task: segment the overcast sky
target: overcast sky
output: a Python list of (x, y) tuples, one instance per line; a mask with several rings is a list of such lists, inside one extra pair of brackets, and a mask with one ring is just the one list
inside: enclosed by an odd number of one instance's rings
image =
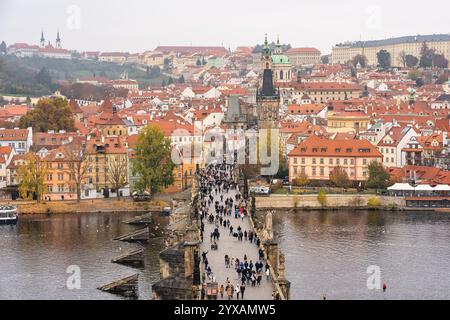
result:
[(81, 51), (88, 50), (140, 52), (153, 49), (158, 45), (222, 45), (233, 49), (237, 46), (261, 43), (266, 32), (271, 42), (279, 35), (281, 42), (290, 43), (295, 47), (304, 46), (315, 47), (321, 50), (323, 54), (330, 53), (332, 45), (349, 40), (368, 40), (407, 35), (442, 33), (450, 33), (450, 1), (440, 0), (375, 0), (371, 1), (357, 0), (226, 0), (219, 1), (209, 0), (44, 0), (0, 0), (0, 41), (5, 40), (9, 44), (16, 42), (38, 43), (41, 29), (44, 29), (46, 39), (54, 43), (58, 28), (61, 34), (63, 47)]

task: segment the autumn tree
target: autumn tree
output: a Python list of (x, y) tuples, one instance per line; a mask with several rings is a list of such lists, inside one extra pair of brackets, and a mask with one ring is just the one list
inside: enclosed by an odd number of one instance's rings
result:
[(60, 131), (58, 130), (74, 131), (74, 122), (73, 115), (67, 100), (59, 97), (56, 98), (41, 98), (34, 109), (28, 111), (19, 121), (19, 126), (23, 128), (32, 127), (35, 131), (44, 132), (51, 130)]
[(85, 143), (72, 142), (66, 146), (66, 156), (69, 163), (70, 172), (71, 178), (76, 189), (77, 197), (77, 202), (80, 202), (81, 198), (81, 190), (82, 186), (86, 181), (88, 173), (92, 168), (93, 164), (87, 152)]
[(150, 189), (152, 195), (157, 192), (158, 192), (161, 187), (166, 187), (173, 183), (174, 179), (173, 174), (173, 170), (175, 166), (171, 159), (171, 144), (170, 139), (166, 138), (161, 130), (156, 126), (152, 125), (143, 129), (139, 135), (136, 147), (135, 157), (132, 162), (132, 173), (139, 178), (136, 183), (136, 187), (140, 192)]
[(325, 190), (322, 188), (321, 188), (317, 196), (317, 200), (322, 207), (325, 207), (327, 203), (327, 199)]
[(309, 184), (310, 182), (308, 175), (305, 173), (301, 172), (294, 180), (293, 178), (293, 184), (296, 186), (305, 186)]
[(20, 196), (25, 199), (36, 198), (37, 202), (40, 203), (44, 190), (44, 180), (46, 176), (47, 172), (47, 168), (46, 164), (40, 157), (33, 153), (28, 153), (25, 160), (25, 164), (19, 165), (17, 172), (18, 173), (19, 189)]
[(127, 183), (127, 160), (126, 156), (116, 156), (116, 159), (112, 158), (108, 165), (108, 180), (112, 185), (113, 189), (117, 192), (117, 200), (120, 200), (120, 194), (119, 189), (125, 187)]
[(377, 55), (378, 66), (383, 69), (386, 69), (390, 67), (391, 65), (391, 57), (390, 53), (386, 50), (383, 49), (378, 52)]
[(342, 188), (346, 188), (350, 186), (350, 181), (347, 173), (345, 169), (344, 168), (340, 166), (336, 166), (330, 174), (330, 180), (334, 186)]

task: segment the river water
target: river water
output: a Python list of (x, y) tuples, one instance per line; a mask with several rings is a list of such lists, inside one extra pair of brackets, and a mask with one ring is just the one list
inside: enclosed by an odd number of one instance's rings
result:
[[(316, 212), (276, 213), (274, 220), (274, 228), (282, 249), (286, 255), (286, 274), (292, 285), (292, 299), (322, 299), (324, 295), (329, 299), (450, 299), (450, 214), (427, 212), (389, 212), (337, 211), (335, 212)], [(367, 283), (369, 276), (367, 269), (370, 265), (379, 266), (381, 283), (386, 283), (388, 290), (368, 290)]]
[[(157, 253), (164, 248), (164, 242), (160, 232), (168, 221), (167, 217), (155, 216), (154, 225), (150, 232), (155, 236), (150, 240), (145, 253), (145, 269), (142, 270), (112, 263), (111, 259), (133, 249), (139, 248), (139, 244), (134, 244), (111, 240), (117, 236), (124, 235), (140, 228), (121, 223), (122, 221), (134, 217), (135, 213), (97, 213), (93, 214), (59, 214), (48, 217), (39, 215), (21, 216), (16, 226), (0, 226), (0, 299), (121, 299), (121, 297), (100, 291), (95, 288), (135, 273), (140, 273), (139, 280), (139, 296), (143, 299), (151, 299), (151, 285), (159, 279), (159, 258)], [(76, 266), (80, 267), (81, 283), (81, 289), (67, 289), (66, 281), (71, 274), (66, 273), (68, 266)]]
[[(322, 299), (323, 295), (331, 299), (450, 299), (450, 215), (438, 213), (400, 212), (300, 212), (295, 213), (277, 212), (274, 218), (274, 230), (282, 249), (286, 254), (286, 273), (292, 287), (291, 291), (292, 299)], [(16, 226), (0, 226), (0, 299), (122, 299), (118, 296), (98, 291), (97, 287), (139, 271), (139, 294), (141, 299), (151, 299), (151, 284), (159, 279), (159, 261), (158, 254), (164, 247), (161, 231), (168, 221), (166, 217), (156, 215), (151, 229), (152, 237), (146, 249), (145, 258), (146, 267), (142, 270), (111, 263), (110, 259), (140, 246), (111, 240), (138, 228), (122, 223), (123, 220), (133, 217), (135, 213), (109, 214), (62, 214), (49, 217), (37, 215), (21, 217)], [(369, 265), (379, 266), (381, 273), (381, 281), (388, 285), (387, 291), (368, 289), (366, 283), (369, 276), (366, 272)], [(72, 265), (79, 266), (81, 273), (81, 289), (69, 290), (66, 285), (68, 277), (67, 268)]]

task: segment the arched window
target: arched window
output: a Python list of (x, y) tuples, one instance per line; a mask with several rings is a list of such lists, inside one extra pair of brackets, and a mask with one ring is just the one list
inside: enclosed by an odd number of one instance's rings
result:
[(281, 69), (280, 74), (280, 80), (283, 80), (283, 72)]

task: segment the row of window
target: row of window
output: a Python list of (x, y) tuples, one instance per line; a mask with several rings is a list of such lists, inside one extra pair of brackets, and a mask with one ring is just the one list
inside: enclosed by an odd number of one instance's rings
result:
[[(64, 181), (64, 178), (65, 174), (63, 173), (59, 173), (57, 174), (56, 175), (57, 181)], [(47, 174), (47, 181), (53, 181), (53, 174)], [(73, 174), (68, 174), (69, 178), (70, 182), (71, 181), (75, 180), (75, 175)]]
[[(355, 159), (353, 158), (342, 158), (344, 159), (339, 158), (333, 159), (335, 158), (328, 158), (328, 164), (334, 165), (332, 164), (341, 165), (339, 164), (347, 165), (354, 165), (355, 163)], [(323, 158), (319, 158), (319, 164), (325, 164), (325, 159)], [(300, 160), (301, 164), (305, 164), (306, 162), (306, 158), (300, 158)], [(298, 164), (298, 160), (299, 158), (295, 157), (294, 156), (293, 161), (294, 164)], [(317, 158), (312, 158), (312, 164), (317, 164)], [(364, 157), (363, 161), (363, 165), (367, 165), (368, 161)]]
[(390, 153), (394, 154), (395, 152), (395, 148), (380, 148), (380, 152), (384, 154), (385, 152), (386, 154)]
[[(325, 169), (327, 169), (327, 172), (330, 173), (332, 172), (334, 168), (332, 167), (319, 167), (317, 171), (317, 167), (313, 167), (311, 168), (312, 176), (317, 176), (317, 175), (325, 177)], [(355, 177), (355, 170), (354, 168), (350, 168), (346, 169), (344, 167), (344, 169), (347, 173), (349, 177)], [(293, 174), (298, 176), (299, 172), (298, 167), (294, 166), (296, 167), (293, 167)], [(302, 166), (300, 168), (300, 173), (302, 174), (306, 174), (306, 167)], [(362, 173), (363, 177), (367, 177), (367, 171), (364, 167)]]
[(47, 192), (60, 192), (58, 193), (65, 192), (71, 192), (71, 193), (75, 192), (75, 187), (73, 186), (67, 186), (63, 184), (58, 184), (57, 186), (51, 185), (47, 185)]

